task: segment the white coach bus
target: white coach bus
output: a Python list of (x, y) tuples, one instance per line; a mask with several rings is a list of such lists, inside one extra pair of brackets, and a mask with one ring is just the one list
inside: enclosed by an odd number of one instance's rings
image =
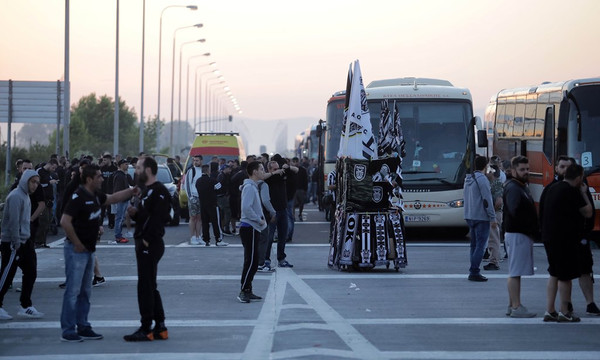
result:
[[(406, 156), (403, 160), (403, 190), (405, 210), (404, 218), (406, 227), (455, 228), (465, 229), (467, 225), (463, 218), (463, 185), (466, 174), (470, 172), (475, 149), (475, 124), (481, 121), (473, 117), (472, 97), (468, 89), (454, 87), (449, 81), (434, 79), (409, 77), (374, 81), (369, 84), (366, 89), (373, 133), (378, 135), (382, 100), (387, 99), (391, 111), (397, 105), (405, 141)], [(341, 135), (345, 97), (343, 92), (337, 92), (328, 100), (326, 117), (327, 125), (327, 137), (325, 155), (325, 175), (334, 168)]]

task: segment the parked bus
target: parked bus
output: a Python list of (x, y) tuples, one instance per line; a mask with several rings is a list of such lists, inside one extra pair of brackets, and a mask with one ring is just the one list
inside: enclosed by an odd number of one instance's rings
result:
[[(536, 86), (508, 89), (503, 90), (491, 98), (485, 117), (487, 132), (493, 141), (493, 152), (503, 159), (509, 159), (517, 155), (526, 155), (530, 161), (530, 189), (537, 204), (544, 186), (553, 181), (555, 164), (559, 155), (566, 155), (572, 157), (584, 168), (593, 198), (596, 211), (600, 212), (600, 142), (597, 137), (600, 132), (600, 77), (547, 83)], [(594, 231), (600, 231), (600, 219), (596, 213)]]
[[(373, 81), (366, 88), (367, 98), (370, 114), (373, 134), (378, 135), (382, 100), (387, 99), (390, 110), (397, 104), (406, 145), (406, 156), (403, 160), (403, 174), (404, 218), (406, 227), (453, 227), (465, 230), (467, 226), (464, 217), (463, 185), (466, 174), (471, 171), (470, 165), (475, 153), (475, 126), (476, 120), (473, 116), (472, 98), (468, 89), (454, 87), (449, 81), (413, 77)], [(337, 92), (329, 99), (326, 114), (327, 130), (325, 175), (335, 166), (342, 128), (345, 97), (344, 92)]]

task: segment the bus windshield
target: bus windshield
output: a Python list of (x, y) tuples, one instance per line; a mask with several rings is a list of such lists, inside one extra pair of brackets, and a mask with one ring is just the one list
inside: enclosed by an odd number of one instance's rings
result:
[[(390, 110), (397, 104), (402, 126), (405, 143), (406, 156), (403, 160), (403, 186), (409, 188), (413, 185), (449, 185), (462, 186), (466, 172), (464, 162), (465, 153), (467, 146), (467, 127), (472, 116), (471, 103), (459, 101), (414, 101), (410, 102), (387, 99)], [(327, 162), (334, 162), (337, 154), (341, 132), (343, 108), (336, 117), (336, 121), (332, 123), (328, 115), (327, 154)], [(373, 133), (378, 136), (381, 108), (381, 100), (368, 100)], [(329, 106), (328, 113), (335, 110), (336, 106)]]
[[(583, 86), (572, 89), (569, 110), (567, 150), (568, 155), (575, 158), (584, 168), (588, 172), (600, 172), (600, 141), (598, 141), (598, 135), (600, 132), (600, 101), (600, 86)], [(577, 111), (579, 108), (581, 119), (579, 124), (577, 118)]]

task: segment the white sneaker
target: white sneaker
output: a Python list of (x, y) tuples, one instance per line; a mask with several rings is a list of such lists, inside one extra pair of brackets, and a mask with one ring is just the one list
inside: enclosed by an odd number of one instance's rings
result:
[(227, 246), (230, 244), (226, 242), (225, 242), (221, 240), (221, 241), (216, 242), (216, 246), (221, 247)]
[(0, 307), (0, 320), (11, 320), (14, 318), (8, 314), (4, 309)]
[(32, 306), (31, 306), (27, 308), (22, 308), (18, 311), (17, 316), (24, 318), (41, 318), (45, 315), (44, 314), (38, 311)]
[(124, 237), (129, 238), (133, 238), (134, 236), (133, 232), (129, 231), (127, 231), (124, 235)]
[(199, 245), (200, 243), (200, 241), (198, 237), (194, 236), (193, 235), (190, 239), (190, 244), (193, 245)]

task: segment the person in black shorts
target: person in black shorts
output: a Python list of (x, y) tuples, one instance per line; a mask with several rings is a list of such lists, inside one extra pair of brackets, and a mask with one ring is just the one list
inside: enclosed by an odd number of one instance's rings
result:
[[(141, 327), (132, 334), (123, 336), (125, 341), (150, 341), (156, 339), (166, 340), (169, 336), (165, 323), (165, 315), (160, 294), (157, 288), (157, 271), (158, 263), (163, 255), (165, 248), (163, 238), (165, 231), (164, 227), (169, 218), (170, 204), (170, 194), (163, 184), (155, 179), (158, 169), (156, 161), (150, 157), (143, 157), (136, 163), (136, 172), (138, 184), (144, 188), (140, 196), (140, 200), (136, 207), (130, 206), (127, 212), (136, 223), (134, 236), (138, 278), (137, 290), (139, 310), (141, 317)], [(154, 329), (151, 328), (153, 319), (155, 323)]]
[[(593, 278), (593, 258), (590, 243), (588, 237), (593, 229), (595, 220), (595, 208), (591, 217), (584, 219), (584, 223), (580, 233), (581, 240), (578, 245), (580, 277), (579, 278), (579, 285), (585, 298), (587, 306), (585, 311), (591, 315), (600, 316), (600, 310), (594, 301)], [(558, 314), (555, 309), (555, 301), (558, 288), (558, 278), (550, 276), (548, 281), (547, 290), (547, 310), (544, 316), (544, 321), (557, 321)], [(544, 202), (548, 190), (554, 184), (564, 180), (564, 176), (567, 168), (577, 162), (572, 158), (562, 155), (558, 157), (555, 168), (555, 176), (553, 181), (545, 187), (541, 195), (540, 204)], [(592, 196), (588, 188), (586, 195), (593, 208), (594, 206)], [(540, 206), (540, 218), (543, 218), (543, 208)], [(569, 313), (573, 311), (572, 304), (569, 304), (568, 309)], [(585, 178), (583, 182), (587, 184)]]
[[(555, 321), (562, 322), (577, 322), (581, 320), (568, 309), (571, 299), (572, 279), (579, 278), (581, 271), (579, 260), (580, 255), (579, 244), (581, 240), (581, 233), (585, 219), (593, 216), (593, 209), (587, 195), (588, 186), (583, 183), (583, 168), (577, 164), (571, 164), (566, 170), (563, 180), (552, 185), (546, 192), (540, 204), (542, 210), (541, 227), (549, 264), (548, 271), (550, 276), (558, 279), (558, 291), (560, 299), (560, 310)], [(548, 314), (552, 315), (552, 309), (548, 309), (544, 321), (552, 321), (547, 319)]]
[(96, 243), (100, 227), (101, 213), (102, 206), (126, 200), (140, 191), (138, 187), (126, 189), (114, 194), (108, 195), (101, 192), (103, 178), (98, 165), (91, 164), (82, 169), (82, 185), (75, 191), (65, 208), (61, 220), (61, 224), (66, 234), (64, 249), (66, 282), (61, 315), (62, 341), (73, 342), (102, 339), (103, 336), (94, 332), (88, 320), (95, 258)]

